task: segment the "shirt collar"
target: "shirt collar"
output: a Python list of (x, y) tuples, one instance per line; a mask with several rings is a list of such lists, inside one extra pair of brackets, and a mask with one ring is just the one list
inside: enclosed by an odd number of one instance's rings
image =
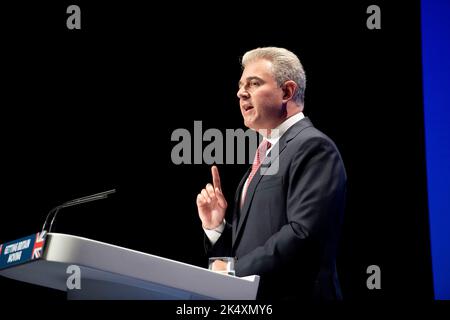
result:
[(267, 137), (263, 135), (266, 140), (270, 142), (271, 146), (272, 146), (277, 143), (284, 133), (292, 126), (296, 123), (306, 117), (304, 115), (302, 112), (300, 112), (288, 118), (277, 127), (273, 130), (278, 130), (278, 135), (267, 138)]

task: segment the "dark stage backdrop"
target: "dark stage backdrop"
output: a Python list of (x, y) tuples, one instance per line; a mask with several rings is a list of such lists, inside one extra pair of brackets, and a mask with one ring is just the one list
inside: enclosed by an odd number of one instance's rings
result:
[[(377, 3), (381, 9), (381, 30), (369, 30), (366, 26), (368, 0), (355, 4), (338, 3), (315, 6), (296, 3), (243, 5), (226, 1), (203, 4), (138, 5), (124, 2), (94, 4), (75, 0), (81, 9), (82, 30), (67, 30), (65, 10), (70, 3), (21, 4), (7, 9), (2, 29), (2, 115), (1, 120), (2, 176), (0, 243), (39, 231), (46, 215), (52, 207), (70, 199), (114, 188), (118, 191), (109, 199), (62, 210), (56, 223), (56, 231), (78, 235), (206, 267), (202, 243), (203, 235), (195, 204), (196, 195), (210, 179), (209, 164), (176, 165), (171, 162), (172, 132), (179, 127), (194, 132), (194, 121), (202, 121), (203, 128), (233, 129), (244, 128), (236, 97), (237, 85), (240, 75), (239, 57), (247, 50), (260, 46), (281, 46), (296, 52), (305, 66), (307, 81), (305, 113), (317, 127), (333, 139), (341, 151), (348, 173), (348, 203), (338, 264), (344, 295), (348, 300), (432, 299), (432, 281), (429, 250), (422, 99), (419, 1)], [(22, 299), (65, 299), (64, 295), (47, 289), (0, 278), (1, 292), (22, 293)], [(230, 202), (246, 165), (219, 165), (224, 191)], [(378, 265), (381, 269), (381, 290), (367, 290), (368, 265)]]

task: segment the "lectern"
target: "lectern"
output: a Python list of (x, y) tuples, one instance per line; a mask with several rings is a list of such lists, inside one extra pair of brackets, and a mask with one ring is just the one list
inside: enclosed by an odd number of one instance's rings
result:
[[(119, 299), (182, 300), (198, 299), (255, 300), (259, 282), (259, 276), (252, 276), (241, 278), (217, 273), (204, 268), (125, 248), (77, 236), (58, 233), (48, 233), (42, 255), (25, 263), (14, 265), (0, 271), (0, 275), (5, 277), (67, 292), (67, 299)], [(76, 266), (80, 273), (80, 288), (69, 289), (67, 283), (70, 275), (67, 271), (70, 265)], [(1, 255), (7, 254), (6, 250), (0, 250)]]

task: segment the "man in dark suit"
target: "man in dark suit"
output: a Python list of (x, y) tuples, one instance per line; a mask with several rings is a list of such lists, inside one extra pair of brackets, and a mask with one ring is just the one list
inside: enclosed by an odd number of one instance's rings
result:
[[(303, 115), (306, 78), (301, 64), (297, 56), (286, 49), (267, 47), (249, 51), (242, 58), (243, 73), (239, 82), (238, 96), (245, 125), (263, 135), (264, 139), (257, 151), (253, 165), (242, 179), (235, 196), (232, 224), (224, 220), (228, 204), (222, 192), (217, 166), (212, 167), (213, 184), (208, 184), (197, 197), (198, 212), (206, 235), (205, 244), (209, 256), (236, 256), (235, 270), (237, 276), (261, 275), (258, 299), (334, 300), (341, 299), (341, 295), (335, 260), (345, 204), (346, 174), (341, 157), (334, 143), (324, 134), (315, 128), (309, 119)], [(218, 261), (212, 268), (219, 270), (224, 266)], [(276, 167), (268, 174), (276, 162)]]

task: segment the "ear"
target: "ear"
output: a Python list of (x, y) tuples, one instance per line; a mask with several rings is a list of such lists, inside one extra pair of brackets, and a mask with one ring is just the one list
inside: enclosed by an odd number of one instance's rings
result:
[(288, 80), (282, 85), (283, 95), (283, 102), (286, 102), (292, 99), (297, 89), (297, 85), (294, 81), (290, 80)]

